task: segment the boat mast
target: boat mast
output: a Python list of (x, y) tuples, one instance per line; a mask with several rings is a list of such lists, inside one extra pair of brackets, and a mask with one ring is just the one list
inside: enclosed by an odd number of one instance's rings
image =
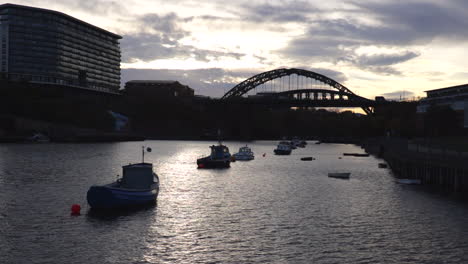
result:
[[(145, 148), (145, 146), (142, 146), (142, 163), (144, 163)], [(153, 150), (149, 147), (147, 147), (146, 150), (147, 152), (151, 152)]]

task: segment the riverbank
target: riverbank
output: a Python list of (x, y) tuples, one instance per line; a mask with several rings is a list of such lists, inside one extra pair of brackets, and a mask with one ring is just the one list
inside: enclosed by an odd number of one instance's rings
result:
[(457, 144), (458, 148), (452, 148), (451, 145), (431, 144), (434, 140), (427, 141), (419, 140), (412, 140), (388, 138), (374, 138), (361, 142), (361, 146), (369, 153), (384, 159), (398, 178), (407, 179), (416, 179), (420, 180), (422, 184), (435, 186), (447, 190), (455, 192), (463, 192), (468, 191), (468, 164), (466, 161), (468, 158), (468, 151)]

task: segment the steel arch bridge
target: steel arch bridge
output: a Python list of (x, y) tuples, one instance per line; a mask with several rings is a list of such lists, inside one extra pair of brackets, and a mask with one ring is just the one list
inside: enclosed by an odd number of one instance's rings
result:
[(288, 69), (278, 69), (261, 73), (245, 80), (228, 91), (221, 99), (226, 100), (241, 97), (257, 87), (269, 81), (287, 76), (293, 75), (293, 74), (318, 81), (336, 90), (322, 89), (300, 89), (290, 90), (268, 95), (274, 97), (279, 100), (288, 100), (289, 104), (301, 106), (310, 105), (318, 106), (343, 107), (360, 107), (368, 114), (373, 113), (372, 106), (375, 101), (358, 96), (346, 87), (336, 81), (321, 74), (301, 69), (290, 68)]

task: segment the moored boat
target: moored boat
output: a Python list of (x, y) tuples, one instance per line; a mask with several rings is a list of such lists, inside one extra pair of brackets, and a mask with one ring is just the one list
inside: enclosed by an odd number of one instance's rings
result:
[(250, 148), (246, 145), (246, 146), (240, 148), (238, 153), (233, 154), (236, 160), (253, 160), (254, 158), (254, 154)]
[(307, 142), (298, 138), (299, 137), (294, 137), (291, 141), (291, 145), (295, 147), (304, 148), (306, 146)]
[(389, 166), (385, 163), (379, 163), (378, 166), (380, 168), (386, 168)]
[(409, 184), (420, 185), (422, 183), (420, 179), (396, 179), (396, 182), (402, 184)]
[(197, 164), (198, 168), (226, 168), (230, 167), (231, 157), (228, 147), (219, 143), (219, 145), (214, 145), (210, 146), (211, 150), (211, 154), (209, 156), (198, 159), (197, 160)]
[(311, 157), (302, 157), (301, 160), (304, 161), (311, 161), (316, 159), (312, 157)]
[(290, 155), (292, 150), (292, 148), (290, 144), (285, 144), (281, 142), (280, 143), (274, 151), (275, 154), (278, 155)]
[[(109, 184), (91, 186), (87, 193), (87, 203), (94, 209), (112, 209), (133, 207), (151, 204), (155, 204), (159, 189), (159, 177), (153, 170), (153, 165), (150, 163), (145, 163), (143, 158), (142, 163), (131, 164), (123, 166), (123, 176), (114, 182)], [(143, 157), (144, 155), (144, 148), (143, 150)]]
[(367, 157), (370, 155), (367, 153), (343, 153), (343, 156), (348, 156), (363, 157)]
[(41, 133), (36, 133), (26, 139), (30, 142), (42, 143), (46, 143), (50, 142), (50, 138), (46, 135)]
[(351, 173), (347, 172), (336, 172), (334, 173), (328, 173), (328, 177), (344, 179), (349, 179)]

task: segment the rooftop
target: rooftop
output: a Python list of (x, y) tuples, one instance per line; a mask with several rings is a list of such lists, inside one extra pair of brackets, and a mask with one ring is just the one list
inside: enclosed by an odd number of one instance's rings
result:
[(83, 24), (101, 32), (112, 36), (118, 39), (122, 39), (122, 36), (116, 34), (98, 27), (78, 19), (61, 12), (56, 11), (47, 9), (33, 7), (14, 4), (8, 3), (4, 4), (0, 4), (0, 10), (8, 8), (13, 8), (29, 10), (40, 12), (48, 13), (58, 15), (79, 23)]
[(464, 89), (462, 90), (468, 89), (468, 84), (462, 84), (464, 85), (460, 85), (448, 87), (425, 91), (426, 93), (430, 92), (428, 93), (437, 92), (443, 92), (451, 90), (455, 90)]

